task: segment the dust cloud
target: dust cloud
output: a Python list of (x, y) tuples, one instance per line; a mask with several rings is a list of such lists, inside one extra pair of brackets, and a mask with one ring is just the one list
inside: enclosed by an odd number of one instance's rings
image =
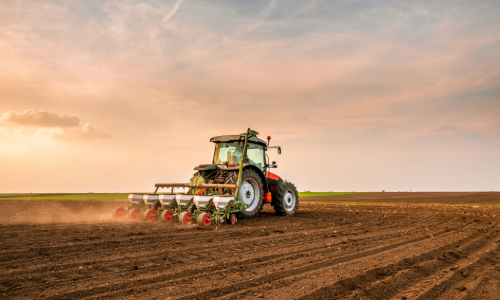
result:
[(128, 207), (128, 201), (76, 201), (70, 200), (65, 201), (29, 200), (0, 200), (0, 224), (4, 225), (8, 224), (25, 223), (31, 224), (54, 223), (93, 223), (116, 222), (113, 217), (113, 212), (115, 208), (120, 206), (124, 207)]

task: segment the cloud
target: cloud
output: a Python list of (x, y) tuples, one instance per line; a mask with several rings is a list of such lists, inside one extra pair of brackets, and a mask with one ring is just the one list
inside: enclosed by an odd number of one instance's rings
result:
[(23, 112), (10, 111), (3, 114), (3, 118), (4, 122), (17, 125), (31, 126), (46, 127), (75, 127), (80, 125), (80, 121), (78, 117), (65, 115), (60, 116), (57, 114), (42, 110), (40, 110), (36, 109), (28, 109)]
[[(335, 159), (324, 165), (324, 172), (304, 165), (304, 173), (293, 161), (307, 153), (308, 140), (331, 141), (315, 145), (317, 152), (333, 153), (349, 170), (362, 156), (366, 159), (351, 176), (342, 176), (354, 186), (363, 184), (355, 174), (367, 170), (380, 180), (380, 166), (369, 167), (370, 160), (384, 162), (382, 169), (394, 174), (396, 183), (405, 174), (416, 174), (412, 168), (400, 169), (401, 162), (389, 162), (397, 151), (413, 162), (415, 152), (431, 151), (432, 142), (418, 144), (425, 139), (436, 141), (456, 139), (471, 133), (479, 133), (500, 138), (500, 86), (500, 18), (500, 7), (492, 1), (474, 2), (461, 1), (450, 7), (437, 1), (288, 1), (230, 1), (71, 1), (65, 6), (56, 1), (41, 0), (32, 2), (0, 1), (0, 118), (5, 111), (17, 110), (25, 123), (6, 115), (8, 126), (0, 126), (0, 166), (7, 160), (1, 151), (16, 152), (20, 145), (27, 145), (25, 154), (17, 153), (11, 164), (22, 164), (43, 157), (35, 147), (53, 147), (44, 162), (69, 161), (68, 166), (80, 164), (86, 169), (90, 164), (71, 159), (75, 153), (90, 153), (97, 167), (114, 171), (126, 165), (154, 166), (157, 161), (168, 162), (170, 176), (153, 168), (147, 174), (166, 180), (176, 181), (190, 174), (185, 161), (202, 161), (214, 150), (206, 139), (212, 136), (243, 131), (249, 127), (281, 141), (288, 154), (280, 156), (280, 170), (285, 178), (299, 178), (300, 188), (315, 189), (320, 184), (304, 175), (315, 171), (329, 179), (331, 168), (339, 168)], [(28, 117), (24, 109), (35, 107), (58, 113), (43, 124)], [(110, 136), (98, 129), (111, 133), (114, 139), (106, 142), (106, 149), (95, 150), (96, 141)], [(81, 117), (75, 126), (61, 115), (64, 109)], [(116, 176), (108, 176), (126, 189), (140, 183), (136, 178), (128, 185)], [(463, 151), (475, 143), (464, 138), (456, 151)], [(61, 142), (78, 139), (91, 139), (89, 143)], [(484, 166), (484, 180), (492, 177)], [(140, 182), (152, 182), (153, 178), (141, 177)], [(338, 188), (350, 189), (350, 185), (336, 184)], [(430, 178), (422, 167), (421, 178)], [(411, 148), (400, 146), (415, 141)], [(477, 157), (485, 157), (478, 147)], [(105, 159), (101, 150), (110, 151)], [(96, 182), (104, 181), (101, 173)]]
[(55, 113), (36, 109), (28, 109), (23, 112), (9, 111), (3, 114), (0, 120), (5, 124), (12, 126), (21, 125), (30, 127), (28, 128), (22, 127), (16, 131), (22, 134), (29, 135), (40, 135), (48, 137), (52, 139), (61, 140), (100, 139), (108, 139), (112, 137), (104, 132), (94, 129), (91, 124), (82, 124), (77, 116), (59, 115)]
[(37, 134), (46, 136), (52, 139), (59, 140), (83, 140), (104, 139), (108, 139), (112, 137), (104, 132), (95, 130), (91, 124), (81, 124), (77, 127), (71, 128), (39, 128), (36, 133)]
[(178, 9), (180, 5), (184, 0), (178, 0), (174, 5), (171, 11), (162, 19), (162, 23), (165, 24), (169, 21), (171, 17), (175, 14)]
[(450, 135), (455, 134), (460, 132), (460, 129), (456, 126), (449, 125), (445, 126), (441, 126), (432, 130), (432, 134), (441, 135)]

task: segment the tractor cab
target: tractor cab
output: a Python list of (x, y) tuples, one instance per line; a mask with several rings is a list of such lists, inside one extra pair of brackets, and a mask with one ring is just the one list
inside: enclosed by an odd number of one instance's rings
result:
[[(237, 167), (239, 164), (243, 153), (243, 149), (245, 142), (245, 134), (241, 135), (227, 135), (217, 136), (210, 139), (211, 142), (215, 143), (215, 149), (212, 164), (219, 166), (224, 165), (228, 167)], [(257, 137), (258, 133), (254, 131), (252, 137), (248, 139), (247, 150), (247, 154), (243, 165), (249, 164), (255, 166), (263, 172), (266, 173), (266, 157), (267, 143)]]
[[(243, 150), (244, 143), (237, 141), (222, 141), (216, 143), (213, 160), (213, 165), (219, 165), (236, 166), (240, 163)], [(266, 165), (265, 154), (266, 146), (264, 141), (260, 141), (263, 143), (257, 143), (249, 141), (247, 145), (247, 155), (244, 163), (248, 163), (254, 165), (264, 172)]]

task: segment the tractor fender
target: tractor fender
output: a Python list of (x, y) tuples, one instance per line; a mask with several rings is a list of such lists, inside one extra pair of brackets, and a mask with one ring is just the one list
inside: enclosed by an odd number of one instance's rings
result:
[(248, 165), (244, 165), (243, 168), (244, 170), (249, 169), (250, 169), (256, 172), (260, 177), (263, 184), (264, 189), (264, 193), (265, 193), (269, 192), (269, 189), (266, 177), (261, 169), (253, 165), (249, 164)]
[(267, 172), (266, 173), (266, 179), (270, 192), (274, 192), (278, 186), (284, 182), (282, 178), (275, 174), (269, 171)]

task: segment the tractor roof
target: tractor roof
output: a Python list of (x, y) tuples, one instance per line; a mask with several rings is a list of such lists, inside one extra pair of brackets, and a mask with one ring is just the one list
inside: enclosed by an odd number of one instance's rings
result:
[[(229, 135), (217, 136), (210, 139), (210, 142), (218, 143), (221, 142), (225, 142), (244, 141), (245, 137), (244, 133), (243, 135)], [(268, 146), (266, 142), (256, 137), (249, 137), (249, 142), (258, 144), (262, 145), (266, 147)]]

